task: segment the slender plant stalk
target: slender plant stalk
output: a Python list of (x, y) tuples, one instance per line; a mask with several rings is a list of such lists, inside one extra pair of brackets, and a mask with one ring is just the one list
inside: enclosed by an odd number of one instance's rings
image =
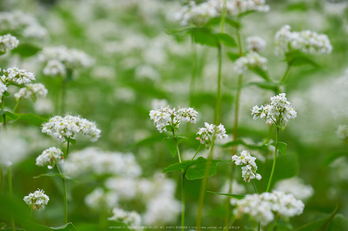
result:
[(63, 115), (65, 112), (65, 106), (66, 90), (66, 80), (62, 78), (61, 94), (61, 105), (60, 109), (62, 110), (59, 112)]
[[(7, 126), (6, 115), (5, 113), (2, 115), (3, 119), (2, 123), (5, 131), (7, 130)], [(4, 96), (2, 96), (2, 110), (6, 109), (5, 108)]]
[(193, 63), (191, 75), (190, 90), (190, 96), (189, 101), (190, 99), (190, 104), (188, 105), (192, 106), (193, 100), (193, 98), (195, 94), (195, 87), (197, 72), (198, 66), (197, 55), (197, 51), (196, 46), (194, 42), (193, 36), (191, 34), (191, 39), (192, 57), (192, 63)]
[(221, 78), (222, 60), (222, 53), (221, 44), (219, 44), (218, 47), (218, 68), (217, 85), (217, 92), (215, 109), (214, 120), (214, 124), (216, 125), (219, 123), (221, 114), (221, 101), (222, 103), (221, 94)]
[(238, 28), (236, 31), (238, 44), (239, 49), (239, 53), (238, 53), (240, 57), (243, 55), (242, 45), (240, 33)]
[[(11, 200), (12, 198), (12, 175), (11, 166), (8, 166), (8, 177), (9, 193)], [(14, 231), (16, 230), (15, 225), (15, 221), (13, 215), (11, 215), (11, 220), (12, 230)]]
[(31, 207), (29, 220), (31, 220), (33, 211), (33, 207), (34, 205), (31, 206)]
[(1, 164), (0, 166), (0, 193), (1, 195), (3, 180), (3, 168)]
[(19, 98), (16, 102), (15, 107), (13, 109), (13, 113), (15, 113), (20, 103), (20, 99)]
[(255, 184), (255, 181), (253, 179), (252, 182), (255, 192), (256, 193), (258, 194), (258, 192), (257, 188)]
[(275, 168), (277, 155), (278, 147), (278, 141), (279, 131), (279, 127), (277, 127), (276, 132), (275, 150), (273, 164), (271, 173), (267, 188), (266, 192), (269, 192), (270, 190), (270, 188), (274, 172)]
[[(289, 62), (287, 66), (287, 68), (284, 74), (279, 82), (279, 84), (282, 84), (285, 80), (287, 77), (292, 66), (292, 62)], [(275, 89), (275, 92), (277, 96), (280, 92), (279, 86), (278, 85)]]
[(194, 159), (198, 153), (201, 147), (201, 142), (196, 152), (191, 160), (195, 160)]
[[(57, 168), (62, 177), (63, 183), (63, 195), (64, 211), (64, 224), (66, 224), (68, 220), (67, 209), (67, 191), (66, 180), (65, 176), (61, 170), (58, 164), (57, 163)], [(68, 138), (67, 143), (66, 155), (63, 157), (66, 158), (68, 156), (69, 152), (70, 141)]]

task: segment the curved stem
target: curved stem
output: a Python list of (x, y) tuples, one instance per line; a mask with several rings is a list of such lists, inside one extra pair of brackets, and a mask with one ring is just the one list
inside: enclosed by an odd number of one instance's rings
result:
[(255, 183), (254, 179), (253, 178), (252, 183), (256, 194), (257, 193), (258, 195), (258, 191), (256, 186)]
[(20, 97), (16, 102), (15, 107), (13, 109), (13, 113), (15, 113), (20, 103)]
[(276, 140), (274, 157), (272, 169), (270, 177), (267, 188), (266, 192), (269, 192), (273, 176), (275, 168), (277, 155), (278, 147), (278, 141), (279, 129), (277, 126), (276, 133)]
[[(242, 83), (243, 75), (239, 75), (238, 80), (238, 89), (236, 95), (235, 109), (234, 118), (233, 136), (233, 140), (234, 142), (237, 138), (237, 133), (239, 117), (239, 110), (240, 98)], [(236, 154), (236, 146), (233, 146), (232, 149), (232, 156)]]
[[(284, 74), (279, 82), (279, 84), (282, 84), (285, 80), (288, 75), (289, 72), (292, 65), (292, 64), (290, 61), (287, 66), (287, 68)], [(277, 96), (280, 92), (279, 86), (278, 85), (275, 89), (275, 92)]]
[(196, 152), (191, 160), (195, 160), (194, 159), (198, 153), (201, 147), (201, 142)]

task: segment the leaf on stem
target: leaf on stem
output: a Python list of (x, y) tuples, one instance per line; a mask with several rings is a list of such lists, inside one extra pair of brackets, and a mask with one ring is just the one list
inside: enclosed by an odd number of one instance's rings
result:
[[(268, 150), (268, 145), (264, 144), (259, 145), (255, 144), (248, 144), (243, 141), (244, 140), (238, 139), (237, 140), (226, 143), (220, 146), (223, 148), (228, 148), (233, 146), (242, 145), (250, 149), (259, 150)], [(218, 143), (217, 145), (219, 145)]]
[(242, 199), (246, 196), (242, 195), (232, 194), (222, 193), (210, 191), (206, 191), (208, 192), (216, 195), (221, 195), (230, 197), (240, 200), (238, 199)]
[(194, 41), (196, 43), (198, 43), (202, 45), (205, 45), (213, 47), (217, 47), (218, 45), (218, 41), (212, 30), (207, 28), (193, 28), (189, 30), (189, 33), (191, 33)]
[[(11, 112), (7, 110), (2, 110), (0, 111), (0, 115), (2, 115), (4, 115), (5, 113), (7, 121), (14, 121), (19, 119), (20, 117), (19, 115)], [(2, 116), (0, 118), (1, 123), (3, 119), (3, 117)]]
[[(278, 142), (278, 148), (279, 152), (283, 154), (284, 155), (286, 155), (286, 152), (287, 144), (283, 142)], [(276, 143), (274, 142), (272, 142), (267, 145), (271, 145), (275, 147), (276, 145)]]
[(24, 43), (20, 43), (16, 48), (11, 51), (11, 53), (18, 54), (22, 57), (29, 57), (34, 55), (38, 53), (41, 49), (41, 48), (32, 44)]
[(19, 113), (16, 115), (18, 115), (20, 120), (23, 121), (27, 122), (28, 124), (37, 125), (35, 126), (40, 126), (44, 123), (48, 121), (48, 119), (46, 118), (41, 117), (31, 113)]
[(175, 137), (175, 140), (173, 136), (168, 136), (170, 137), (165, 137), (163, 140), (163, 142), (165, 142), (169, 151), (173, 158), (175, 157), (177, 150), (176, 144), (177, 145), (179, 145), (180, 141), (184, 139), (188, 139), (186, 137), (180, 136)]
[(227, 51), (227, 55), (230, 60), (234, 62), (236, 60), (240, 57), (238, 53), (228, 52)]
[(217, 33), (216, 36), (217, 38), (220, 42), (221, 43), (226, 46), (231, 47), (237, 47), (237, 44), (234, 38), (228, 34), (226, 33)]
[(79, 182), (75, 180), (70, 177), (62, 175), (63, 174), (57, 173), (49, 172), (51, 173), (42, 174), (32, 177), (35, 179), (43, 177), (52, 177), (59, 176), (63, 179), (65, 179), (73, 181), (73, 182), (77, 183)]
[(268, 71), (264, 70), (259, 67), (254, 67), (249, 69), (254, 72), (254, 73), (258, 75), (262, 78), (269, 82), (271, 82)]
[(285, 61), (290, 65), (295, 66), (299, 66), (308, 64), (313, 66), (316, 67), (321, 67), (317, 62), (313, 60), (313, 58), (299, 51), (293, 51), (295, 52), (290, 52), (285, 54), (286, 57), (284, 61)]
[(6, 91), (3, 93), (3, 97), (7, 97), (11, 95), (11, 93)]

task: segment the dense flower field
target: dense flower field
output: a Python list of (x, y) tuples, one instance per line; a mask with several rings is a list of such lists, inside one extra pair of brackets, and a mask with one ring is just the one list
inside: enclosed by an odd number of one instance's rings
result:
[(312, 231), (316, 230), (343, 231), (348, 229), (348, 1), (310, 0), (195, 0), (2, 0), (0, 7), (0, 230), (82, 230), (217, 230)]

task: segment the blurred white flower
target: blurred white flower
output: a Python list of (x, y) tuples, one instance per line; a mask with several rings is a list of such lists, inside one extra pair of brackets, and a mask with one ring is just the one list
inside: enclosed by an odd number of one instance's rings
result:
[(43, 209), (47, 204), (49, 200), (49, 197), (45, 194), (43, 190), (37, 189), (34, 193), (30, 193), (29, 195), (24, 197), (24, 201), (31, 207), (34, 209), (38, 209), (42, 208)]
[(8, 34), (6, 35), (0, 36), (0, 52), (4, 53), (9, 51), (17, 47), (19, 43), (18, 39), (10, 34)]
[(151, 104), (152, 108), (156, 109), (160, 109), (162, 107), (167, 107), (169, 104), (167, 100), (165, 99), (153, 99), (151, 102)]
[(13, 164), (15, 164), (23, 159), (28, 152), (28, 145), (26, 141), (22, 138), (21, 134), (8, 128), (7, 132), (3, 131), (0, 132), (0, 163), (10, 166)]
[(34, 108), (37, 113), (42, 114), (50, 114), (54, 112), (54, 105), (52, 101), (48, 99), (43, 98), (38, 98), (34, 104)]
[(129, 226), (139, 226), (141, 223), (141, 219), (140, 215), (136, 212), (135, 211), (129, 212), (126, 211), (117, 207), (112, 210), (112, 217), (109, 217), (108, 220), (111, 221), (115, 221), (122, 222)]
[(246, 72), (249, 68), (261, 68), (259, 69), (266, 71), (267, 69), (267, 65), (266, 67), (267, 61), (267, 59), (261, 56), (257, 53), (253, 51), (251, 51), (245, 56), (243, 56), (237, 59), (234, 64), (234, 69), (238, 74), (242, 74)]
[(96, 189), (86, 196), (84, 201), (87, 206), (96, 211), (106, 209), (110, 209), (116, 206), (117, 206), (118, 200), (118, 196), (116, 193), (112, 192), (106, 192), (101, 188), (96, 188)]
[(310, 185), (305, 185), (303, 180), (298, 177), (295, 177), (283, 180), (282, 180), (276, 183), (275, 188), (276, 191), (279, 191), (292, 194), (295, 198), (301, 200), (305, 200), (309, 198), (313, 195), (314, 191), (313, 187)]
[(246, 38), (247, 42), (247, 45), (249, 50), (251, 50), (255, 52), (259, 52), (263, 50), (265, 50), (264, 49), (266, 45), (266, 41), (261, 38), (262, 37), (256, 36), (250, 36)]
[(15, 93), (14, 95), (17, 101), (18, 100), (22, 98), (26, 99), (33, 98), (34, 100), (38, 98), (39, 97), (46, 97), (46, 96), (48, 92), (44, 85), (40, 83), (35, 83), (37, 84), (26, 84), (25, 87), (20, 89), (19, 92)]
[(348, 141), (348, 125), (341, 125), (343, 124), (339, 125), (337, 131), (336, 130), (337, 137), (345, 141)]

